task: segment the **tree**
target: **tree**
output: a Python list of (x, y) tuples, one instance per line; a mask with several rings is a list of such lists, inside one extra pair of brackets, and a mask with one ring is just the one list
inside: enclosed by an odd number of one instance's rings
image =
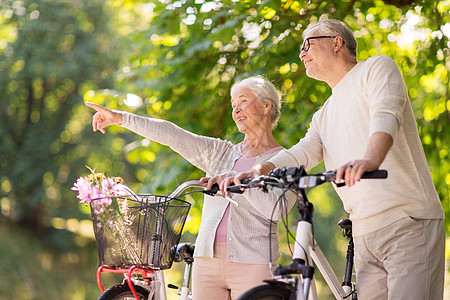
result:
[(118, 56), (114, 49), (114, 40), (108, 28), (108, 14), (101, 1), (87, 1), (81, 0), (70, 2), (60, 1), (38, 0), (21, 2), (3, 2), (0, 8), (1, 16), (0, 21), (2, 40), (7, 41), (0, 50), (0, 97), (2, 101), (2, 108), (0, 112), (0, 133), (2, 140), (0, 147), (0, 176), (2, 191), (2, 206), (11, 219), (25, 225), (34, 230), (43, 229), (49, 226), (50, 218), (56, 215), (62, 216), (65, 210), (72, 209), (75, 198), (69, 189), (76, 175), (82, 173), (88, 156), (95, 157), (86, 147), (89, 143), (89, 135), (83, 136), (87, 129), (82, 122), (90, 123), (90, 115), (82, 109), (82, 96), (88, 90), (112, 86), (111, 74), (116, 68)]

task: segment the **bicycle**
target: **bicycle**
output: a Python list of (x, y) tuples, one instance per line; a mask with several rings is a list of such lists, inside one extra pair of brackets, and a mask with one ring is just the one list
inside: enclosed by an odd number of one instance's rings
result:
[[(291, 235), (295, 240), (291, 263), (287, 266), (277, 266), (273, 273), (272, 279), (265, 280), (265, 284), (250, 289), (241, 296), (238, 300), (301, 300), (318, 299), (314, 278), (315, 269), (311, 263), (314, 262), (336, 299), (357, 299), (356, 286), (352, 279), (353, 260), (354, 248), (350, 220), (344, 219), (339, 222), (343, 234), (348, 240), (345, 272), (342, 285), (339, 281), (335, 273), (314, 238), (313, 231), (313, 204), (307, 199), (306, 189), (314, 188), (326, 182), (333, 182), (339, 187), (345, 184), (335, 182), (336, 176), (335, 171), (329, 171), (308, 175), (303, 166), (299, 168), (285, 168), (272, 170), (268, 176), (260, 176), (252, 180), (246, 180), (240, 185), (227, 187), (228, 192), (241, 193), (246, 189), (258, 187), (267, 192), (270, 188), (279, 188), (283, 190), (279, 201), (285, 200), (285, 192), (292, 191), (297, 197), (297, 207), (300, 214), (295, 237)], [(387, 178), (387, 170), (378, 170), (371, 172), (366, 172), (361, 178), (368, 179)]]
[[(204, 190), (205, 185), (193, 180), (181, 184), (169, 196), (147, 195), (136, 195), (130, 191), (129, 195), (107, 198), (98, 198), (91, 201), (91, 212), (95, 237), (97, 245), (99, 264), (97, 272), (97, 283), (102, 293), (97, 299), (102, 300), (137, 299), (162, 300), (167, 299), (163, 271), (171, 268), (173, 262), (185, 261), (185, 269), (182, 288), (169, 284), (167, 288), (178, 289), (179, 300), (186, 300), (192, 297), (189, 288), (191, 268), (195, 245), (190, 243), (178, 243), (190, 208), (190, 203), (177, 198), (193, 193), (204, 193), (212, 196), (216, 194), (219, 186), (215, 185), (211, 190)], [(114, 285), (105, 290), (100, 276), (104, 273), (124, 273), (124, 280), (120, 283)], [(186, 189), (195, 187), (201, 189), (183, 193)], [(102, 204), (106, 201), (110, 204), (107, 208)]]

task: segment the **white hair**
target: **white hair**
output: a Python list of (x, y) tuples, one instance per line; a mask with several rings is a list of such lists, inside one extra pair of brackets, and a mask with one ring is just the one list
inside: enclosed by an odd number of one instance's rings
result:
[(257, 76), (252, 76), (239, 81), (235, 82), (231, 89), (231, 96), (237, 91), (243, 88), (249, 89), (258, 99), (264, 103), (271, 103), (271, 118), (272, 126), (274, 127), (277, 125), (281, 115), (281, 97), (274, 85), (269, 81), (260, 75), (255, 75)]
[(349, 52), (353, 57), (357, 57), (357, 43), (352, 30), (343, 22), (338, 20), (330, 19), (322, 20), (309, 24), (303, 33), (303, 37), (307, 36), (310, 32), (317, 29), (319, 33), (323, 35), (338, 36), (342, 37), (345, 46), (349, 51)]

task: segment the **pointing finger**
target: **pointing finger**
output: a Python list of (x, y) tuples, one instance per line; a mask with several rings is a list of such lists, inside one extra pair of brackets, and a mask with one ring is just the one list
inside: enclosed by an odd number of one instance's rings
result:
[(102, 106), (99, 105), (88, 101), (86, 101), (85, 104), (87, 106), (94, 109), (99, 112), (106, 111), (107, 109)]

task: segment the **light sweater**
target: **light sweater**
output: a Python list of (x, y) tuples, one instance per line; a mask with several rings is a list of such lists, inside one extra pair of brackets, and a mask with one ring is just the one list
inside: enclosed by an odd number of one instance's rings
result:
[(306, 169), (310, 169), (324, 159), (326, 169), (334, 170), (352, 160), (363, 158), (370, 136), (375, 132), (385, 132), (392, 136), (394, 142), (385, 159), (379, 168), (388, 170), (388, 179), (367, 180), (363, 179), (352, 187), (335, 188), (353, 222), (353, 234), (357, 236), (378, 230), (406, 216), (422, 219), (444, 219), (443, 209), (434, 186), (420, 139), (412, 109), (401, 73), (393, 60), (386, 56), (375, 56), (359, 63), (350, 70), (332, 90), (332, 95), (314, 115), (306, 135), (293, 147), (280, 153), (269, 161), (278, 167), (305, 165)]
[[(233, 144), (224, 140), (197, 135), (185, 130), (170, 122), (164, 120), (144, 117), (124, 112), (122, 126), (138, 134), (158, 143), (168, 146), (198, 168), (204, 171), (208, 177), (231, 171), (235, 162), (242, 154), (235, 150)], [(255, 264), (265, 264), (269, 262), (269, 228), (274, 206), (280, 193), (264, 193), (258, 189), (251, 189), (242, 194), (234, 194), (233, 199), (238, 202), (239, 206), (231, 205), (227, 233), (227, 261)], [(201, 222), (196, 242), (194, 257), (213, 257), (213, 247), (216, 230), (228, 205), (228, 201), (221, 197), (212, 197), (205, 194)], [(276, 223), (283, 217), (283, 212), (277, 209), (273, 215), (273, 220), (271, 240), (272, 259), (275, 263), (280, 256), (278, 238), (276, 234)], [(256, 157), (255, 164), (263, 163), (276, 154), (277, 152)], [(288, 209), (294, 204), (294, 198), (290, 197)]]

